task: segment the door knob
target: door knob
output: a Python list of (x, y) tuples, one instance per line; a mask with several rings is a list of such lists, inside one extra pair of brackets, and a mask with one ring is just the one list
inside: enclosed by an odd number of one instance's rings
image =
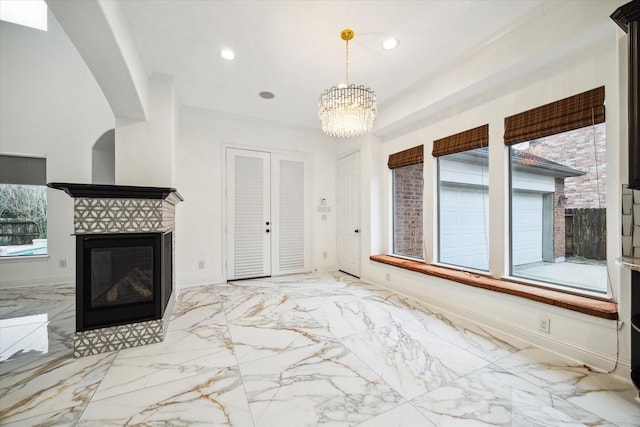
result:
[(359, 229), (355, 229), (354, 231), (355, 233), (359, 233)]
[(266, 229), (266, 233), (269, 233), (270, 231), (270, 229)]
[(268, 220), (266, 223), (267, 226), (271, 224), (270, 223)]

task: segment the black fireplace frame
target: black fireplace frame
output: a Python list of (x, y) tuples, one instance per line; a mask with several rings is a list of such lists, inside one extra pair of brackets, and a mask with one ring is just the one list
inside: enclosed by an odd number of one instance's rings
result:
[[(129, 233), (76, 235), (76, 332), (151, 320), (162, 319), (173, 288), (172, 243), (173, 236), (171, 231), (166, 233)], [(111, 306), (97, 307), (92, 307), (91, 300), (91, 270), (91, 257), (87, 256), (93, 248), (109, 248), (138, 246), (145, 243), (153, 248), (153, 300)], [(162, 260), (168, 256), (168, 260)]]

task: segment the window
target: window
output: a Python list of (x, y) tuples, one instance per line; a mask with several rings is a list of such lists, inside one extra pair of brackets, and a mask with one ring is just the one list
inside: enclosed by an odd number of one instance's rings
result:
[(419, 146), (394, 154), (389, 157), (388, 167), (392, 170), (393, 206), (392, 210), (393, 220), (393, 254), (400, 256), (418, 259), (424, 259), (423, 228), (423, 146)]
[(0, 20), (40, 30), (47, 31), (47, 5), (44, 0), (0, 0)]
[(510, 247), (512, 276), (584, 291), (607, 293), (606, 246), (606, 139), (604, 117), (604, 87), (596, 89), (507, 118), (505, 122), (505, 142), (510, 148), (510, 175), (511, 243)]
[(46, 173), (46, 162), (43, 158), (0, 155), (0, 257), (9, 257), (47, 254), (47, 222)]
[(489, 219), (488, 182), (488, 124), (435, 141), (432, 156), (437, 157), (438, 167), (438, 262), (478, 270), (489, 270), (489, 236), (488, 223)]

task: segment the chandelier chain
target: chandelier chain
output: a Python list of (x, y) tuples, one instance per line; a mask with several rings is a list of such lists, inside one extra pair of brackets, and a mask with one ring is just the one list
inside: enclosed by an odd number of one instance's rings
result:
[(349, 83), (349, 40), (346, 40), (346, 84), (348, 87)]

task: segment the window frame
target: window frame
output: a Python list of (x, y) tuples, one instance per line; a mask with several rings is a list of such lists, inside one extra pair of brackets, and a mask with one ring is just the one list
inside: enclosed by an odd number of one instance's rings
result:
[[(491, 258), (490, 249), (490, 240), (487, 238), (487, 269), (485, 270), (472, 267), (448, 263), (441, 261), (441, 231), (440, 222), (441, 216), (440, 212), (441, 204), (440, 189), (441, 185), (440, 166), (440, 158), (480, 149), (487, 149), (487, 155), (486, 165), (487, 177), (486, 191), (488, 198), (490, 185), (489, 178), (489, 125), (488, 123), (433, 141), (432, 157), (435, 159), (436, 173), (436, 184), (434, 201), (435, 205), (434, 210), (436, 216), (434, 226), (436, 227), (435, 234), (437, 239), (434, 243), (435, 250), (434, 259), (434, 264), (474, 272), (479, 272), (485, 275), (490, 269), (490, 262)], [(487, 236), (490, 236), (490, 219), (491, 215), (489, 205), (487, 208)], [(482, 178), (484, 181), (484, 169), (481, 169)]]
[[(425, 243), (424, 212), (424, 163), (419, 163), (419, 164), (407, 165), (392, 169), (390, 169), (391, 191), (391, 197), (392, 201), (391, 206), (390, 220), (391, 225), (390, 254), (394, 256), (417, 261), (426, 261), (425, 252)], [(396, 223), (397, 219), (395, 214), (396, 210), (396, 170), (416, 166), (420, 165), (422, 171), (421, 184), (422, 202), (423, 208), (420, 216), (420, 220), (422, 223), (421, 232), (422, 230), (422, 240), (421, 257), (416, 257), (406, 254), (396, 253)]]
[[(40, 187), (44, 193), (45, 210), (44, 215), (44, 230), (39, 230), (40, 234), (37, 239), (32, 239), (32, 244), (18, 245), (2, 245), (6, 247), (27, 246), (35, 246), (34, 240), (41, 240), (41, 232), (48, 236), (49, 210), (48, 194), (46, 182), (47, 170), (47, 161), (46, 156), (0, 153), (0, 185), (23, 186), (27, 186)], [(48, 244), (44, 247), (44, 253), (18, 254), (0, 254), (0, 260), (4, 261), (9, 260), (23, 260), (43, 258), (49, 257)], [(34, 247), (33, 250), (43, 249), (42, 247)], [(25, 251), (30, 250), (25, 248)]]
[[(490, 260), (491, 256), (490, 243), (490, 215), (489, 190), (490, 186), (489, 177), (489, 156), (487, 150), (487, 155), (486, 166), (481, 166), (481, 179), (484, 183), (485, 175), (485, 170), (487, 176), (486, 185), (480, 185), (479, 187), (482, 192), (483, 204), (485, 196), (487, 200), (486, 211), (486, 218), (483, 211), (483, 218), (486, 224), (486, 253), (487, 257), (486, 262), (486, 269), (466, 265), (450, 263), (442, 260), (442, 231), (441, 222), (442, 214), (441, 209), (442, 205), (441, 192), (442, 183), (441, 178), (441, 165), (440, 160), (447, 157), (455, 154), (459, 154), (476, 150), (477, 148), (473, 149), (464, 151), (457, 153), (452, 153), (434, 158), (436, 165), (436, 194), (435, 199), (436, 203), (436, 207), (435, 211), (436, 217), (435, 225), (436, 229), (436, 235), (434, 264), (447, 267), (486, 274), (490, 271)], [(476, 187), (473, 183), (471, 186)]]
[[(387, 165), (389, 169), (389, 186), (390, 192), (389, 219), (389, 254), (401, 258), (423, 262), (426, 262), (424, 211), (424, 192), (425, 188), (424, 169), (424, 146), (423, 144), (389, 155)], [(395, 212), (396, 202), (396, 194), (395, 190), (396, 182), (395, 170), (415, 165), (420, 165), (422, 169), (421, 190), (422, 203), (423, 207), (421, 215), (422, 244), (421, 255), (420, 259), (409, 255), (395, 253), (396, 245), (395, 246), (396, 236), (395, 230), (396, 220)]]
[[(508, 232), (507, 264), (505, 269), (506, 279), (528, 285), (552, 289), (571, 294), (583, 295), (600, 299), (611, 299), (611, 289), (607, 281), (605, 285), (605, 291), (601, 292), (560, 283), (546, 281), (539, 278), (525, 277), (514, 275), (514, 249), (513, 228), (514, 224), (513, 155), (514, 146), (524, 142), (529, 142), (536, 139), (549, 137), (599, 124), (605, 122), (605, 87), (601, 86), (596, 88), (513, 115), (505, 118), (504, 144), (507, 152), (507, 162), (508, 186), (507, 203), (509, 223)], [(605, 258), (605, 269), (607, 267)]]

